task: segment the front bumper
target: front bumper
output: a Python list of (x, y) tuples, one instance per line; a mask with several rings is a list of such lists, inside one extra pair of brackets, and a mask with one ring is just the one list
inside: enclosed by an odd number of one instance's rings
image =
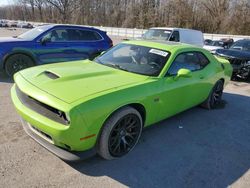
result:
[(21, 119), (23, 126), (24, 129), (27, 134), (37, 142), (51, 152), (63, 160), (71, 162), (74, 161), (78, 161), (86, 159), (91, 157), (95, 155), (96, 153), (95, 149), (94, 148), (83, 152), (71, 152), (64, 149), (56, 146), (52, 144), (45, 139), (44, 139), (32, 130), (31, 125), (27, 122), (25, 120)]
[[(74, 114), (72, 119), (71, 125), (67, 126), (50, 119), (45, 115), (43, 115), (33, 110), (20, 100), (17, 94), (16, 85), (14, 85), (11, 90), (11, 94), (12, 100), (16, 109), (19, 114), (26, 122), (29, 131), (26, 131), (29, 135), (50, 151), (65, 160), (70, 161), (80, 160), (85, 158), (90, 154), (79, 154), (84, 152), (90, 153), (88, 151), (95, 147), (96, 137), (96, 133), (84, 126), (82, 119), (78, 117), (77, 111), (71, 112)], [(67, 105), (61, 101), (48, 94), (37, 88), (28, 82), (24, 80), (20, 75), (16, 80), (19, 84), (20, 88), (25, 90), (23, 92), (33, 94), (31, 95), (39, 96), (45, 99), (53, 106), (52, 102), (56, 104), (60, 110), (65, 109), (65, 111), (68, 111)], [(72, 153), (66, 155), (65, 152)], [(88, 137), (89, 135), (93, 135), (93, 137)], [(34, 134), (29, 133), (30, 131)], [(73, 158), (72, 154), (75, 155)], [(57, 152), (60, 150), (62, 152)]]

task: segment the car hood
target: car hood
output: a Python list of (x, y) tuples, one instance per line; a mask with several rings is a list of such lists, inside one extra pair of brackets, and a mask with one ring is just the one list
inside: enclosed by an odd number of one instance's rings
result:
[(62, 100), (67, 103), (71, 103), (76, 101), (85, 97), (90, 97), (97, 94), (111, 90), (116, 90), (122, 87), (138, 83), (144, 81), (149, 77), (145, 76), (127, 72), (96, 63), (88, 60), (84, 61), (79, 61), (53, 64), (49, 65), (40, 66), (24, 70), (19, 73), (29, 82), (40, 89)]
[(5, 42), (21, 42), (25, 41), (25, 40), (17, 38), (11, 37), (0, 37), (0, 43)]
[(218, 55), (227, 57), (231, 58), (244, 59), (248, 59), (246, 60), (250, 59), (250, 52), (246, 51), (239, 50), (229, 49), (218, 49), (217, 51), (216, 49), (216, 54), (218, 54)]
[(219, 49), (223, 49), (223, 47), (217, 46), (204, 45), (203, 48), (207, 50), (212, 51)]

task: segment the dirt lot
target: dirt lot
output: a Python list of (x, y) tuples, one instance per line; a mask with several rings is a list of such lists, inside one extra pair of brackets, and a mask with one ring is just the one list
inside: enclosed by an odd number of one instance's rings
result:
[[(10, 98), (10, 89), (12, 85), (12, 81), (0, 75), (0, 187), (127, 187), (198, 187), (241, 187), (250, 188), (250, 84), (242, 82), (232, 82), (226, 87), (224, 95), (224, 102), (219, 109), (209, 111), (196, 107), (164, 121), (155, 125), (144, 131), (141, 139), (135, 150), (125, 157), (112, 161), (105, 161), (97, 156), (85, 161), (79, 163), (73, 164), (66, 163), (55, 156), (39, 145), (26, 135), (22, 128), (19, 118), (15, 111)], [(0, 28), (0, 35), (11, 36), (23, 31), (11, 31)]]

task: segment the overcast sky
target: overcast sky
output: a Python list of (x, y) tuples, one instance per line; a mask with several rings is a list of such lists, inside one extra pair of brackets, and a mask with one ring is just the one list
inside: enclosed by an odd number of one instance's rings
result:
[(11, 4), (13, 1), (11, 0), (0, 0), (0, 6)]

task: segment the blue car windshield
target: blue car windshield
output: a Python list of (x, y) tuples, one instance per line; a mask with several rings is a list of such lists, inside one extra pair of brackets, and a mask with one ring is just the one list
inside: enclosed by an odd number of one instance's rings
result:
[(235, 42), (230, 48), (231, 49), (237, 50), (250, 51), (250, 40), (239, 40)]
[(30, 30), (18, 36), (17, 38), (22, 39), (29, 40), (33, 40), (41, 34), (48, 30), (48, 29), (52, 27), (51, 25), (46, 25), (44, 26), (40, 26)]

